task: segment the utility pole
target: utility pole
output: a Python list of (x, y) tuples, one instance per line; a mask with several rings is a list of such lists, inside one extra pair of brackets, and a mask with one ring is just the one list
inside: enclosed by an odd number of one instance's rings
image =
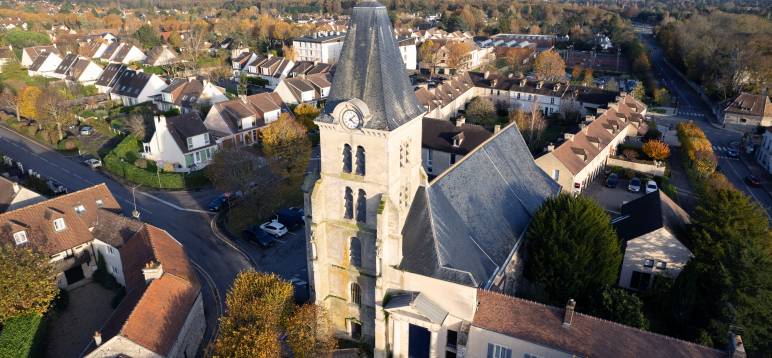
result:
[(133, 217), (138, 220), (140, 216), (140, 213), (137, 208), (136, 202), (135, 189), (139, 187), (141, 185), (139, 185), (132, 187), (132, 189), (133, 206), (134, 206), (132, 213), (132, 217)]

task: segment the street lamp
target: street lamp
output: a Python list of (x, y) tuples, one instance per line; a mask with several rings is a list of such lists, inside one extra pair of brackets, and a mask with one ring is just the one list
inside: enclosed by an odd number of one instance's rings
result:
[(138, 220), (140, 216), (140, 213), (137, 208), (136, 202), (135, 189), (139, 187), (141, 185), (137, 185), (137, 186), (132, 187), (133, 206), (134, 206), (132, 213), (131, 213), (134, 218)]

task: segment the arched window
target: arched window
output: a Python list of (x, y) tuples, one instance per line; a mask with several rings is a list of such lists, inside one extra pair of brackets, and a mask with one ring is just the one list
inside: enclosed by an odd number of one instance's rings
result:
[(349, 144), (345, 144), (343, 150), (343, 172), (347, 173), (351, 173), (352, 169), (352, 150), (350, 145)]
[(350, 240), (350, 250), (349, 254), (350, 254), (349, 260), (351, 264), (355, 267), (360, 268), (362, 265), (361, 241), (356, 237), (352, 237)]
[(344, 218), (347, 219), (352, 219), (353, 217), (353, 192), (351, 188), (350, 187), (346, 187), (345, 191), (344, 200)]
[(366, 194), (364, 190), (360, 189), (358, 192), (357, 204), (356, 219), (357, 221), (362, 223), (366, 222)]
[(356, 304), (357, 305), (361, 305), (361, 291), (360, 287), (357, 283), (353, 282), (351, 284), (350, 290), (351, 298), (351, 302)]
[(356, 155), (356, 174), (359, 175), (364, 176), (366, 172), (365, 154), (365, 150), (362, 146), (358, 146), (357, 148)]

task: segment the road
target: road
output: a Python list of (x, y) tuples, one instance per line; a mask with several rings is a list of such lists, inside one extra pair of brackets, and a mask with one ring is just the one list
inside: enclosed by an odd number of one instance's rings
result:
[(137, 191), (134, 198), (132, 191), (98, 171), (94, 171), (76, 161), (5, 128), (0, 126), (0, 152), (23, 163), (25, 169), (31, 169), (46, 177), (55, 179), (68, 188), (70, 192), (92, 186), (99, 183), (105, 183), (122, 207), (124, 214), (130, 215), (135, 205), (140, 213), (140, 220), (164, 229), (183, 244), (191, 260), (198, 271), (204, 285), (204, 301), (209, 334), (216, 326), (217, 318), (223, 309), (225, 294), (238, 273), (252, 266), (241, 252), (228, 243), (212, 234), (210, 226), (212, 215), (196, 208), (184, 210), (191, 203), (182, 199), (175, 202), (174, 195), (160, 194), (155, 195), (167, 201), (167, 204)]
[[(640, 37), (649, 50), (653, 69), (662, 83), (677, 100), (678, 105), (676, 117), (660, 117), (657, 124), (668, 125), (687, 120), (693, 120), (704, 132), (713, 145), (714, 151), (718, 158), (718, 163), (720, 170), (734, 186), (746, 193), (762, 205), (770, 217), (772, 217), (772, 196), (764, 189), (751, 187), (743, 180), (751, 173), (748, 167), (738, 158), (732, 158), (726, 154), (730, 148), (739, 149), (739, 144), (742, 134), (738, 132), (717, 127), (711, 124), (715, 119), (711, 110), (696, 91), (666, 63), (663, 51), (658, 45), (653, 37), (649, 35), (644, 35)], [(761, 178), (763, 182), (769, 178)], [(753, 160), (749, 155), (746, 159)]]

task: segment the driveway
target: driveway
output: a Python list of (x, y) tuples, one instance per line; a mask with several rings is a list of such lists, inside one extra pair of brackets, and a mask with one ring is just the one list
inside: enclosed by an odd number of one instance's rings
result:
[(634, 193), (627, 190), (629, 182), (628, 180), (620, 177), (618, 185), (614, 188), (608, 188), (605, 184), (605, 179), (602, 175), (598, 175), (583, 193), (584, 194), (594, 199), (606, 210), (615, 215), (620, 214), (622, 205), (628, 202), (636, 199), (644, 195), (643, 190), (638, 193)]
[(93, 338), (94, 332), (99, 330), (108, 319), (114, 310), (110, 304), (116, 292), (104, 288), (97, 283), (91, 282), (69, 291), (69, 304), (65, 310), (55, 315), (49, 325), (45, 356), (54, 358), (63, 357), (79, 357), (84, 348)]

